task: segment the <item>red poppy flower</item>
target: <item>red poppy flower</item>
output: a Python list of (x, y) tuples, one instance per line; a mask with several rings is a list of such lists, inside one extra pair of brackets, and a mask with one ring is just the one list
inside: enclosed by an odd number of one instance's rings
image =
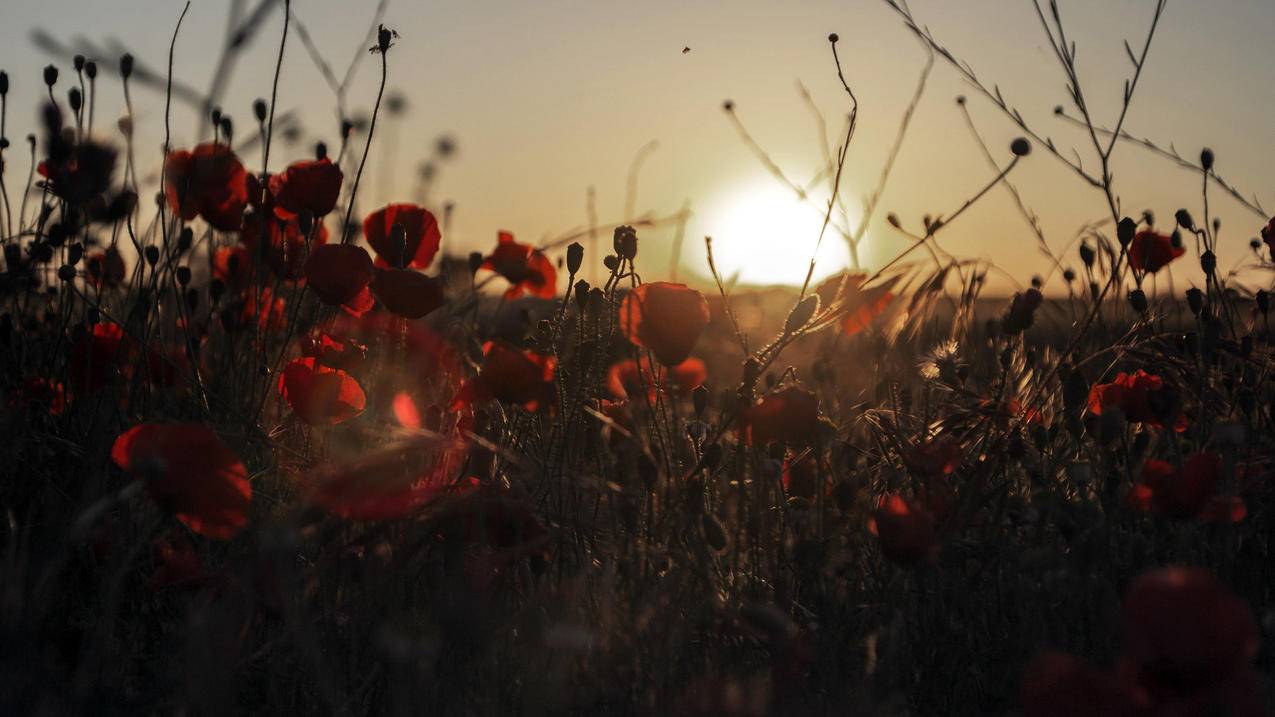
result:
[(799, 444), (811, 443), (821, 428), (817, 396), (808, 390), (795, 386), (789, 386), (762, 398), (740, 417), (745, 439), (752, 444), (759, 445), (777, 441)]
[(556, 294), (556, 268), (546, 255), (531, 246), (516, 242), (512, 233), (501, 231), (498, 235), (498, 244), (491, 254), (485, 257), (480, 268), (494, 272), (507, 280), (511, 284), (504, 295), (508, 299), (516, 298), (525, 293), (540, 298), (553, 298)]
[(933, 518), (923, 505), (914, 501), (908, 501), (897, 494), (889, 494), (881, 497), (877, 508), (871, 512), (868, 525), (870, 531), (879, 538), (882, 554), (889, 560), (901, 565), (909, 565), (934, 558), (937, 552), (937, 542)]
[(126, 275), (126, 267), (120, 253), (114, 247), (89, 254), (85, 260), (90, 282), (99, 291), (115, 288), (122, 284)]
[(368, 287), (373, 275), (372, 260), (364, 248), (350, 244), (325, 244), (312, 250), (304, 266), (304, 272), (308, 286), (323, 303), (330, 305), (343, 305), (354, 301)]
[(71, 146), (62, 141), (55, 144), (57, 156), (52, 156), (38, 163), (37, 172), (48, 180), (47, 185), (51, 193), (73, 204), (84, 205), (95, 200), (104, 201), (102, 197), (109, 190), (117, 160), (117, 153), (115, 149), (106, 145), (83, 140)]
[(252, 492), (243, 463), (220, 439), (212, 429), (202, 424), (166, 424), (148, 423), (136, 426), (117, 437), (111, 452), (112, 460), (122, 469), (145, 481), (145, 487), (157, 504), (170, 511), (192, 531), (213, 539), (229, 539), (245, 525)]
[(903, 456), (905, 467), (919, 478), (931, 479), (943, 477), (952, 474), (962, 461), (962, 455), (959, 443), (949, 436), (920, 443), (910, 448)]
[(294, 162), (282, 172), (269, 177), (269, 189), (275, 203), (274, 211), (279, 217), (287, 219), (308, 211), (315, 219), (330, 213), (338, 200), (343, 178), (340, 168), (326, 158)]
[(1102, 415), (1104, 410), (1114, 407), (1122, 411), (1126, 419), (1132, 422), (1145, 423), (1155, 426), (1162, 426), (1167, 413), (1177, 416), (1170, 419), (1177, 431), (1184, 430), (1186, 425), (1185, 415), (1177, 407), (1177, 394), (1158, 376), (1140, 370), (1132, 374), (1119, 373), (1111, 383), (1092, 385), (1088, 399), (1088, 408), (1096, 415)]
[(245, 289), (251, 282), (251, 258), (246, 247), (241, 245), (219, 247), (215, 250), (213, 261), (213, 276), (224, 284), (229, 291), (239, 291)]
[(105, 386), (113, 372), (126, 365), (131, 351), (121, 326), (111, 323), (98, 323), (89, 331), (76, 340), (71, 349), (68, 369), (70, 386), (78, 393), (90, 393), (99, 390)]
[(367, 346), (351, 338), (339, 339), (325, 332), (318, 332), (317, 334), (307, 337), (302, 342), (301, 349), (303, 356), (315, 358), (320, 365), (343, 370), (347, 372), (357, 370), (366, 358)]
[(1180, 470), (1165, 461), (1152, 459), (1145, 463), (1140, 484), (1135, 486), (1129, 497), (1131, 506), (1143, 510), (1154, 509), (1173, 518), (1181, 520), (1196, 518), (1232, 520), (1237, 513), (1241, 520), (1244, 512), (1242, 500), (1236, 507), (1232, 501), (1214, 495), (1222, 476), (1222, 462), (1219, 455), (1209, 452), (1202, 452), (1189, 456)]
[(165, 193), (172, 211), (188, 221), (200, 215), (214, 228), (223, 231), (235, 231), (241, 227), (243, 213), (248, 201), (247, 173), (239, 159), (227, 145), (205, 143), (195, 147), (193, 151), (178, 150), (168, 153), (165, 164)]
[(420, 318), (445, 305), (442, 280), (408, 269), (379, 269), (375, 270), (370, 288), (374, 295), (390, 312), (403, 317), (413, 319)]
[(26, 379), (18, 390), (10, 395), (8, 403), (11, 408), (24, 408), (30, 405), (35, 406), (53, 416), (61, 416), (67, 408), (67, 399), (63, 384), (38, 376), (31, 376)]
[(650, 349), (664, 366), (676, 366), (688, 358), (701, 333), (710, 320), (708, 304), (702, 294), (681, 284), (662, 282), (642, 284), (626, 295), (620, 307), (619, 321), (621, 330), (633, 344)]
[(1216, 688), (1247, 670), (1258, 648), (1258, 631), (1252, 614), (1245, 602), (1230, 592), (1219, 580), (1201, 568), (1169, 567), (1144, 574), (1134, 581), (1126, 595), (1123, 612), (1125, 654), (1145, 685), (1155, 694), (1200, 692)]
[(523, 406), (527, 411), (537, 411), (551, 404), (554, 398), (553, 383), (555, 368), (554, 359), (529, 350), (521, 351), (508, 343), (499, 340), (486, 343), (483, 348), (484, 358), (479, 374), (465, 382), (452, 402), (452, 411), (486, 400), (494, 400)]
[(298, 218), (280, 219), (270, 214), (253, 212), (246, 215), (240, 237), (242, 244), (253, 251), (259, 251), (259, 244), (263, 236), (268, 238), (269, 245), (262, 254), (266, 264), (275, 274), (284, 279), (295, 280), (302, 276), (304, 264), (308, 256), (319, 247), (327, 244), (329, 236), (326, 226), (320, 221), (316, 221), (309, 235), (302, 233)]
[(1092, 666), (1080, 658), (1069, 654), (1049, 651), (1039, 654), (1029, 663), (1024, 672), (1022, 687), (1022, 704), (1024, 717), (1072, 717), (1078, 715), (1101, 717), (1126, 717), (1145, 713), (1148, 707), (1145, 696), (1114, 674)]
[(338, 516), (352, 520), (385, 520), (407, 515), (444, 496), (465, 492), (473, 487), (469, 482), (456, 482), (454, 476), (464, 462), (464, 443), (438, 445), (432, 438), (428, 444), (416, 440), (376, 451), (351, 463), (325, 466), (314, 472), (306, 481), (304, 489), (308, 501)]
[[(431, 212), (417, 205), (404, 203), (388, 205), (368, 215), (363, 222), (364, 237), (377, 254), (379, 264), (401, 268), (411, 267), (423, 270), (429, 266), (439, 249), (441, 241), (441, 234), (437, 220)], [(396, 246), (392, 228), (397, 224), (402, 226), (405, 231), (405, 240), (403, 246)]]
[(1185, 249), (1180, 246), (1175, 246), (1171, 237), (1148, 229), (1136, 233), (1128, 248), (1128, 257), (1130, 266), (1136, 270), (1151, 273), (1156, 273), (1177, 258), (1185, 254)]
[(281, 373), (278, 384), (279, 394), (303, 421), (311, 425), (337, 425), (362, 413), (366, 404), (366, 397), (359, 383), (345, 371), (321, 365), (312, 357), (304, 357), (290, 362)]
[(861, 273), (856, 274), (842, 273), (824, 280), (816, 289), (822, 305), (843, 315), (841, 322), (841, 329), (844, 335), (853, 335), (861, 332), (870, 326), (889, 306), (896, 297), (891, 290), (894, 282), (888, 282), (864, 289), (863, 284), (869, 276)]
[[(640, 395), (643, 385), (653, 398), (657, 390), (671, 391), (680, 396), (686, 396), (706, 381), (707, 373), (703, 360), (691, 357), (668, 370), (663, 367), (653, 368), (649, 359), (643, 355), (639, 360), (627, 359), (612, 365), (608, 370), (607, 385), (613, 396), (620, 399)], [(639, 364), (642, 369), (639, 374)]]

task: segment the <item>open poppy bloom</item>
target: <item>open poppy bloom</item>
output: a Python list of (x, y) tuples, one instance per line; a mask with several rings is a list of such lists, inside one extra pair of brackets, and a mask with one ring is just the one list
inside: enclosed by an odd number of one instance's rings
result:
[[(1188, 457), (1180, 469), (1165, 461), (1153, 459), (1147, 461), (1143, 469), (1141, 480), (1133, 489), (1128, 498), (1129, 505), (1140, 510), (1155, 510), (1175, 519), (1183, 520), (1195, 518), (1232, 520), (1237, 514), (1241, 520), (1245, 511), (1236, 512), (1227, 499), (1214, 494), (1222, 476), (1222, 460), (1216, 453), (1202, 452)], [(1238, 507), (1244, 506), (1241, 500)]]
[(820, 298), (822, 305), (844, 315), (840, 322), (842, 333), (848, 336), (857, 334), (869, 327), (890, 305), (896, 296), (891, 291), (894, 282), (886, 282), (864, 289), (863, 284), (869, 278), (866, 274), (845, 272), (826, 279), (817, 287), (816, 292)]
[(483, 261), (480, 268), (494, 272), (507, 280), (511, 284), (505, 294), (505, 298), (510, 299), (517, 298), (525, 293), (540, 298), (553, 298), (556, 294), (556, 269), (548, 257), (534, 247), (516, 242), (512, 233), (501, 230), (498, 234), (498, 245)]
[(121, 255), (115, 248), (111, 247), (105, 250), (91, 253), (85, 259), (86, 266), (90, 283), (99, 291), (118, 287), (123, 283), (126, 273), (126, 267)]
[[(314, 250), (328, 242), (329, 233), (322, 221), (316, 221), (309, 235), (302, 232), (298, 218), (282, 219), (267, 213), (251, 212), (246, 215), (240, 237), (242, 244), (263, 257), (267, 266), (281, 278), (295, 280), (303, 276), (304, 263)], [(263, 238), (269, 242), (265, 249), (259, 246)]]
[(337, 425), (358, 415), (365, 409), (366, 397), (358, 382), (344, 371), (321, 365), (312, 356), (291, 361), (281, 373), (278, 385), (279, 394), (303, 421), (311, 425)]
[(1102, 415), (1103, 411), (1113, 407), (1121, 410), (1127, 420), (1159, 427), (1167, 423), (1172, 424), (1175, 431), (1185, 430), (1186, 419), (1180, 408), (1178, 394), (1158, 376), (1139, 370), (1132, 374), (1119, 373), (1111, 383), (1092, 385), (1088, 399), (1089, 410), (1096, 415)]
[[(431, 264), (440, 247), (441, 234), (437, 220), (431, 212), (414, 204), (401, 203), (388, 205), (368, 215), (363, 224), (364, 237), (377, 254), (379, 264), (392, 267), (425, 269)], [(404, 229), (402, 246), (396, 245), (393, 228), (396, 224)]]
[(464, 445), (423, 445), (422, 440), (418, 439), (376, 451), (351, 463), (321, 467), (307, 479), (303, 488), (308, 501), (338, 516), (352, 520), (385, 520), (407, 515), (446, 495), (452, 495), (472, 489), (472, 483), (454, 481), (454, 475), (464, 461)]
[(98, 323), (72, 344), (68, 366), (70, 386), (78, 393), (92, 393), (104, 387), (114, 372), (128, 365), (131, 348), (121, 327), (113, 323)]
[[(1252, 672), (1251, 663), (1258, 649), (1258, 629), (1249, 606), (1206, 570), (1192, 567), (1166, 567), (1141, 575), (1129, 588), (1123, 605), (1124, 652), (1135, 678), (1159, 704), (1227, 702), (1233, 709), (1228, 714), (1263, 714), (1263, 710), (1250, 711), (1234, 709), (1251, 702), (1256, 693), (1246, 689)], [(1204, 714), (1184, 711), (1173, 714)]]
[(1177, 258), (1185, 255), (1185, 249), (1180, 246), (1175, 246), (1171, 237), (1148, 229), (1136, 233), (1128, 248), (1128, 258), (1130, 266), (1136, 270), (1151, 273), (1156, 273)]
[(701, 293), (682, 284), (663, 282), (653, 282), (640, 285), (626, 295), (619, 309), (619, 327), (632, 344), (650, 349), (660, 363), (666, 366), (676, 366), (688, 358), (703, 330), (710, 321), (709, 305)]
[(372, 293), (390, 312), (403, 317), (413, 319), (422, 318), (445, 304), (442, 280), (408, 269), (386, 269), (376, 268), (370, 286)]
[(200, 424), (172, 424), (146, 423), (134, 427), (119, 436), (112, 447), (111, 456), (116, 465), (144, 481), (147, 492), (158, 503), (194, 532), (215, 539), (229, 539), (245, 525), (252, 492), (244, 465), (231, 449), (227, 447), (210, 427)]
[(696, 388), (703, 384), (708, 376), (703, 360), (691, 357), (668, 370), (663, 367), (653, 367), (649, 359), (643, 355), (639, 360), (627, 359), (616, 363), (609, 368), (607, 380), (608, 389), (618, 400), (641, 395), (643, 388), (653, 397), (659, 389), (681, 396), (688, 396)]
[(239, 159), (228, 146), (214, 143), (196, 145), (193, 151), (177, 150), (169, 153), (165, 162), (165, 194), (172, 210), (187, 222), (201, 215), (211, 226), (221, 231), (235, 231), (241, 227), (244, 210), (248, 203), (247, 173)]
[(764, 397), (746, 411), (740, 419), (745, 440), (754, 445), (763, 445), (777, 440), (797, 444), (810, 444), (821, 429), (817, 396), (808, 390), (795, 386), (789, 386)]
[(343, 179), (343, 175), (339, 167), (325, 157), (317, 160), (298, 161), (290, 165), (282, 172), (269, 177), (269, 188), (275, 202), (274, 211), (280, 218), (289, 219), (306, 212), (317, 219), (331, 212), (338, 200)]
[(350, 244), (325, 244), (312, 250), (304, 265), (304, 272), (308, 288), (313, 291), (323, 303), (334, 306), (344, 305), (353, 301), (368, 287), (373, 275), (372, 260), (364, 248)]
[(503, 341), (498, 340), (488, 342), (483, 346), (484, 359), (479, 375), (464, 382), (452, 403), (452, 410), (457, 410), (487, 400), (493, 400), (520, 405), (528, 411), (536, 411), (550, 405), (554, 400), (553, 381), (556, 363), (552, 357), (544, 356), (530, 350), (522, 351)]
[(921, 503), (906, 500), (897, 493), (882, 496), (876, 509), (871, 512), (868, 525), (870, 532), (878, 537), (882, 554), (889, 560), (901, 565), (909, 565), (934, 558), (937, 552), (937, 542), (933, 518)]

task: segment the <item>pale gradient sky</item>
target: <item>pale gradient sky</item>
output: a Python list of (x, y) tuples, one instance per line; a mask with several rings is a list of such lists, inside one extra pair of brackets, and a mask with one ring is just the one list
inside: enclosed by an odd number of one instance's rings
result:
[[(797, 79), (807, 84), (836, 134), (846, 107), (824, 37), (838, 31), (846, 73), (861, 102), (860, 127), (843, 178), (851, 199), (871, 191), (925, 55), (894, 13), (880, 0), (778, 2), (681, 0), (602, 1), (391, 0), (384, 22), (402, 35), (390, 56), (390, 87), (404, 94), (412, 110), (398, 129), (382, 124), (372, 151), (363, 206), (413, 198), (416, 166), (442, 132), (457, 138), (460, 154), (443, 168), (434, 199), (456, 202), (455, 224), (444, 244), (457, 251), (489, 248), (498, 229), (510, 229), (525, 240), (540, 240), (586, 224), (586, 189), (595, 186), (601, 221), (622, 220), (627, 170), (639, 149), (653, 139), (660, 144), (642, 165), (637, 212), (673, 213), (688, 199), (694, 210), (683, 257), (686, 270), (703, 270), (702, 235), (713, 234), (729, 270), (740, 266), (743, 280), (790, 279), (800, 273), (819, 221), (776, 221), (755, 207), (791, 204), (734, 132), (720, 106), (729, 97), (752, 132), (790, 175), (806, 181), (822, 162), (813, 122), (795, 88)], [(1206, 145), (1216, 150), (1220, 174), (1275, 208), (1275, 66), (1269, 60), (1275, 5), (1267, 0), (1171, 0), (1126, 128), (1194, 156)], [(862, 254), (869, 267), (887, 261), (908, 242), (885, 224), (886, 209), (914, 228), (923, 212), (948, 213), (992, 176), (952, 100), (963, 93), (992, 148), (1006, 157), (1013, 126), (938, 64)], [(53, 59), (34, 47), (29, 34), (38, 27), (67, 42), (81, 36), (103, 47), (118, 39), (148, 66), (161, 70), (181, 3), (171, 0), (5, 0), (0, 15), (0, 67), (11, 74), (9, 187), (26, 176), (23, 136), (33, 130), (41, 67)], [(915, 15), (989, 84), (996, 83), (1038, 131), (1085, 152), (1086, 137), (1051, 114), (1066, 95), (1028, 0), (912, 0)], [(1098, 119), (1112, 120), (1128, 65), (1120, 40), (1141, 43), (1155, 0), (1061, 0), (1070, 33), (1078, 42), (1083, 82)], [(1023, 280), (1046, 266), (1006, 192), (1000, 188), (940, 236), (942, 246), (957, 254), (991, 259)], [(1057, 249), (1069, 243), (1080, 224), (1104, 216), (1103, 198), (1043, 151), (1036, 151), (1013, 177)], [(1151, 207), (1166, 225), (1178, 206), (1198, 207), (1199, 179), (1130, 145), (1116, 151), (1116, 183), (1128, 214)], [(278, 109), (302, 112), (305, 142), (275, 150), (272, 169), (307, 154), (316, 139), (337, 145), (334, 100), (294, 33), (283, 66)], [(371, 0), (294, 0), (293, 10), (339, 75), (360, 45), (376, 4)], [(223, 105), (235, 118), (239, 136), (252, 131), (251, 100), (268, 96), (283, 13), (275, 8), (238, 66)], [(195, 1), (182, 28), (174, 75), (199, 88), (208, 86), (230, 2)], [(1261, 221), (1229, 200), (1217, 199), (1213, 211), (1223, 219), (1222, 266), (1241, 258)], [(163, 94), (140, 89), (136, 97), (142, 165), (155, 169), (163, 133)], [(666, 275), (671, 230), (644, 232), (639, 264), (648, 280)], [(366, 56), (350, 91), (350, 107), (367, 112), (375, 95), (379, 60)], [(99, 129), (121, 115), (119, 84), (106, 73), (99, 81)], [(176, 104), (172, 122), (175, 147), (194, 143), (194, 113)], [(768, 226), (780, 251), (760, 252), (749, 237)], [(69, 60), (60, 60), (60, 99), (73, 75)], [(845, 255), (832, 237), (825, 271)], [(1190, 282), (1198, 270), (1182, 265), (1174, 274)]]

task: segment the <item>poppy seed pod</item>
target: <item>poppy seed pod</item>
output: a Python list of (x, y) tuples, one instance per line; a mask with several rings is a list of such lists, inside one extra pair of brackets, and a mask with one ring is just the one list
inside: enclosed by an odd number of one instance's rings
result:
[(577, 308), (581, 313), (585, 310), (591, 286), (586, 280), (582, 280), (577, 281), (574, 287)]
[(1119, 221), (1117, 228), (1117, 238), (1122, 246), (1127, 246), (1133, 239), (1137, 228), (1137, 224), (1131, 217), (1125, 217)]
[(178, 236), (177, 247), (178, 253), (184, 253), (190, 250), (193, 243), (193, 230), (189, 227), (183, 227)]
[(1138, 289), (1129, 292), (1128, 298), (1131, 306), (1137, 313), (1141, 314), (1146, 313), (1149, 307), (1147, 296), (1143, 290)]
[(73, 86), (68, 92), (68, 102), (73, 112), (78, 112), (82, 106), (82, 95), (79, 89)]
[(1214, 152), (1209, 148), (1204, 148), (1201, 152), (1200, 159), (1201, 167), (1205, 172), (1212, 170), (1215, 160)]
[(182, 265), (178, 267), (175, 272), (175, 277), (179, 285), (185, 287), (190, 281), (192, 277), (191, 267)]
[(613, 243), (616, 254), (623, 259), (634, 260), (637, 250), (637, 238), (636, 231), (630, 226), (621, 226), (616, 228), (614, 232)]
[(85, 56), (81, 54), (76, 54), (73, 58), (73, 66), (76, 72), (82, 72), (84, 68), (86, 60)]
[(566, 261), (569, 274), (574, 275), (578, 272), (582, 264), (584, 253), (584, 246), (577, 242), (572, 242), (567, 248)]
[(157, 246), (152, 245), (145, 248), (144, 255), (147, 262), (153, 267), (158, 263), (160, 256), (160, 252)]
[(1193, 218), (1187, 209), (1179, 209), (1175, 214), (1175, 219), (1178, 225), (1184, 229), (1191, 231), (1195, 231), (1195, 223)]
[(59, 279), (65, 282), (73, 281), (76, 275), (76, 271), (74, 267), (68, 264), (63, 264), (58, 270), (57, 274)]
[(603, 261), (605, 267), (610, 271), (615, 272), (619, 266), (619, 259), (614, 255), (607, 255)]
[(43, 71), (43, 79), (45, 84), (50, 87), (51, 87), (57, 83), (59, 73), (58, 69), (53, 65), (47, 65)]
[(91, 81), (96, 78), (98, 72), (96, 62), (92, 61), (88, 61), (85, 65), (85, 73)]
[(1030, 141), (1023, 137), (1020, 137), (1013, 140), (1010, 146), (1011, 152), (1017, 157), (1024, 157), (1029, 155), (1032, 149)]
[(1203, 293), (1200, 289), (1192, 287), (1185, 292), (1188, 305), (1192, 313), (1198, 317), (1203, 307)]
[(252, 103), (253, 114), (259, 122), (265, 122), (267, 115), (267, 104), (265, 100), (258, 98)]
[(1201, 255), (1200, 260), (1201, 268), (1207, 275), (1211, 275), (1215, 272), (1217, 260), (1215, 254), (1210, 251), (1206, 251)]

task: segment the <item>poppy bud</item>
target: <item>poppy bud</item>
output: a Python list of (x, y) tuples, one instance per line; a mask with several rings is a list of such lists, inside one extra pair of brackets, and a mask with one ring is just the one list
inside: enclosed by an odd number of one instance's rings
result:
[(582, 264), (584, 253), (584, 248), (579, 242), (572, 242), (567, 248), (566, 262), (569, 274), (574, 276), (579, 270)]
[(1255, 252), (1259, 251), (1262, 245), (1262, 243), (1259, 239), (1255, 238), (1251, 238), (1249, 244), (1250, 249)]
[(73, 66), (76, 72), (82, 72), (84, 68), (86, 60), (84, 56), (80, 54), (73, 55)]
[(1212, 275), (1216, 269), (1216, 257), (1214, 253), (1210, 251), (1206, 251), (1201, 255), (1200, 260), (1202, 270), (1208, 275)]
[(97, 64), (93, 61), (88, 61), (85, 65), (85, 73), (91, 81), (97, 77)]
[(179, 285), (185, 287), (190, 281), (192, 277), (191, 267), (183, 265), (178, 267), (175, 271), (175, 277)]
[(1212, 170), (1214, 165), (1215, 157), (1214, 153), (1210, 148), (1205, 148), (1201, 151), (1200, 160), (1201, 166), (1205, 172)]
[(726, 531), (722, 523), (716, 516), (711, 513), (705, 513), (702, 518), (702, 524), (706, 541), (710, 547), (719, 552), (725, 549), (727, 542), (727, 536)]
[(631, 226), (620, 226), (615, 229), (614, 233), (613, 244), (616, 254), (623, 259), (633, 260), (635, 258), (637, 249), (637, 237), (636, 232)]
[(57, 82), (59, 73), (58, 69), (53, 65), (47, 65), (43, 71), (43, 77), (44, 83), (51, 88)]
[(67, 261), (68, 264), (75, 265), (79, 263), (84, 253), (84, 246), (79, 242), (75, 242), (69, 246), (68, 250)]
[(1128, 246), (1134, 237), (1137, 228), (1137, 224), (1131, 217), (1123, 217), (1120, 221), (1117, 227), (1117, 237), (1121, 246)]
[(603, 261), (605, 267), (610, 271), (615, 272), (619, 265), (619, 259), (614, 255), (607, 255)]
[(900, 220), (897, 214), (893, 212), (887, 213), (887, 220), (889, 224), (896, 228), (900, 228), (901, 224)]
[(1270, 294), (1264, 290), (1258, 290), (1255, 295), (1255, 302), (1257, 307), (1261, 313), (1266, 314), (1269, 312), (1270, 306)]
[(1146, 312), (1149, 307), (1148, 300), (1144, 291), (1140, 289), (1135, 289), (1129, 293), (1128, 298), (1131, 306), (1137, 313), (1142, 314)]
[(1074, 270), (1070, 268), (1064, 269), (1063, 276), (1064, 280), (1069, 284), (1073, 282), (1076, 278), (1076, 274)]
[(32, 258), (38, 263), (47, 263), (51, 261), (53, 256), (53, 246), (48, 243), (43, 243), (32, 249)]
[(806, 325), (819, 307), (819, 300), (817, 294), (811, 294), (800, 301), (790, 312), (785, 322), (784, 335), (791, 335)]
[(588, 301), (590, 310), (595, 313), (600, 313), (606, 302), (606, 297), (604, 291), (597, 287), (593, 287), (589, 292), (589, 297)]
[(328, 150), (327, 145), (323, 142), (317, 142), (314, 151), (316, 160), (324, 160), (328, 155)]
[(475, 274), (481, 266), (484, 260), (484, 258), (481, 252), (471, 252), (468, 257), (468, 267), (471, 275)]
[(1023, 137), (1020, 137), (1013, 140), (1010, 146), (1011, 152), (1018, 157), (1024, 157), (1030, 154), (1032, 148), (1030, 141)]
[(189, 311), (193, 311), (199, 306), (199, 292), (195, 289), (191, 288), (186, 290), (185, 295), (185, 300)]
[(960, 106), (964, 106), (967, 102), (967, 99), (965, 95), (958, 95), (955, 99), (956, 103)]
[(1194, 219), (1187, 209), (1179, 209), (1175, 214), (1176, 221), (1179, 226), (1189, 231), (1195, 231), (1195, 226)]
[(258, 122), (265, 122), (267, 115), (267, 104), (265, 100), (259, 98), (253, 101), (252, 107), (253, 113)]
[(693, 390), (692, 395), (692, 399), (693, 405), (696, 415), (702, 415), (707, 407), (710, 395), (706, 386), (700, 385)]
[(585, 310), (591, 285), (585, 280), (582, 279), (576, 282), (574, 290), (577, 308), (581, 313)]
[(1079, 248), (1079, 254), (1082, 261), (1086, 267), (1092, 267), (1096, 258), (1096, 253), (1093, 247), (1086, 243), (1082, 243)]
[(127, 80), (132, 74), (134, 67), (134, 59), (132, 55), (128, 53), (124, 53), (119, 60), (119, 71), (122, 79)]
[(732, 100), (725, 100), (722, 104), (722, 109), (728, 113), (734, 111), (734, 104)]
[(6, 72), (0, 70), (0, 96), (6, 96), (9, 90), (9, 78)]
[(73, 86), (68, 92), (68, 102), (73, 112), (78, 112), (82, 105), (82, 95), (79, 89)]
[(67, 282), (72, 281), (76, 275), (76, 271), (74, 267), (68, 264), (63, 264), (58, 270), (57, 274), (60, 280)]
[(193, 230), (189, 227), (184, 227), (178, 235), (177, 246), (178, 253), (184, 253), (190, 250), (193, 243)]
[(1203, 306), (1203, 292), (1197, 288), (1192, 287), (1185, 292), (1188, 305), (1191, 311), (1194, 315), (1199, 316)]
[(153, 267), (158, 263), (160, 256), (159, 247), (152, 245), (145, 247), (144, 255), (147, 262)]
[(1033, 275), (1031, 279), (1031, 284), (1033, 288), (1039, 290), (1043, 288), (1044, 282), (1042, 278), (1038, 275)]
[(836, 32), (828, 34), (828, 41), (831, 43), (835, 43), (839, 41), (839, 36)]

